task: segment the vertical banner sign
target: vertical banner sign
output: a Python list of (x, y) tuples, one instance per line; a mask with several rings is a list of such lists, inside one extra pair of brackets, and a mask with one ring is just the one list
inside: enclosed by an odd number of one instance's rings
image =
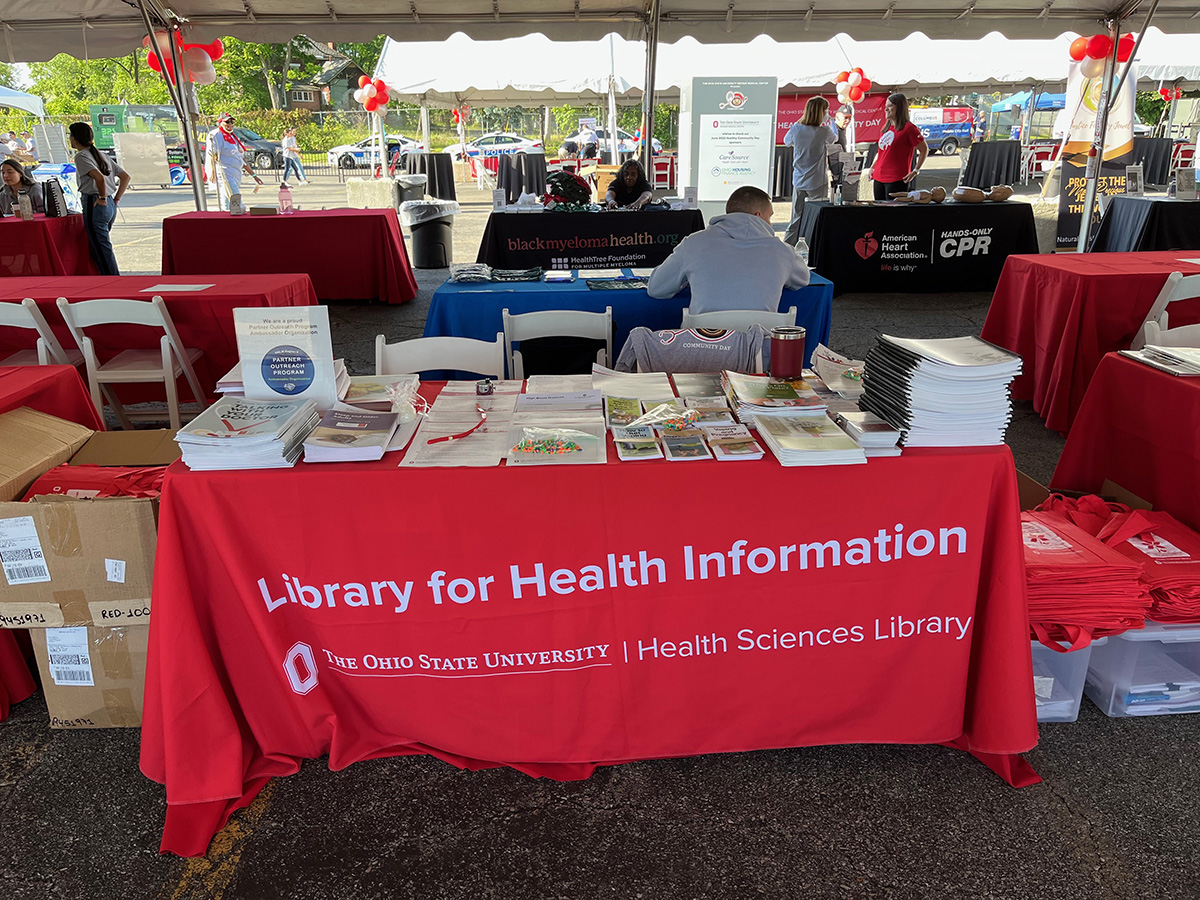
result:
[[(1066, 105), (1058, 120), (1065, 123), (1061, 165), (1060, 199), (1056, 241), (1057, 251), (1075, 251), (1078, 241), (1084, 209), (1088, 155), (1093, 142), (1104, 77), (1086, 78), (1080, 70), (1081, 63), (1072, 61), (1070, 65), (1066, 95)], [(1101, 164), (1098, 170), (1097, 195), (1123, 193), (1125, 189), (1126, 166), (1132, 163), (1132, 127), (1137, 67), (1132, 67), (1109, 113)], [(1094, 235), (1099, 221), (1099, 208), (1092, 210)]]

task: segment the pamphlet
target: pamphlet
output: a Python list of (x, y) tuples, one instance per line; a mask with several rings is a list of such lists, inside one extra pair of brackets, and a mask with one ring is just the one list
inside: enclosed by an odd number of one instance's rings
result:
[(605, 419), (609, 428), (627, 426), (642, 414), (642, 406), (639, 400), (630, 398), (605, 397)]
[(321, 306), (291, 307), (239, 308), (234, 310), (235, 330), (246, 398), (259, 400), (312, 399), (319, 410), (326, 411), (332, 408), (337, 399), (337, 388), (327, 307)]
[(351, 412), (332, 410), (323, 416), (317, 426), (304, 441), (304, 458), (306, 462), (332, 462), (374, 460), (382, 458), (397, 427), (399, 418), (396, 413), (376, 413), (361, 411)]
[(708, 459), (712, 456), (705, 442), (703, 432), (698, 429), (686, 429), (678, 432), (662, 432), (660, 435), (666, 459), (674, 461), (679, 460)]
[(215, 286), (213, 283), (199, 284), (174, 284), (160, 283), (140, 290), (140, 292), (156, 294), (178, 292), (199, 292)]
[(616, 427), (612, 429), (614, 446), (621, 461), (659, 458), (663, 458), (663, 453), (655, 437), (655, 430), (648, 426), (637, 426), (633, 427)]
[(745, 425), (719, 425), (701, 426), (714, 456), (719, 460), (744, 460), (761, 459), (764, 455), (765, 451), (754, 439)]

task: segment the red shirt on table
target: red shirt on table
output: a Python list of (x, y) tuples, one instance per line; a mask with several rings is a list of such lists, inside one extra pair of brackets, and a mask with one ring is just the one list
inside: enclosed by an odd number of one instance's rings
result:
[(901, 182), (912, 169), (913, 154), (917, 147), (925, 141), (921, 131), (910, 122), (900, 129), (888, 129), (882, 133), (878, 142), (878, 151), (872, 172), (872, 180), (879, 182)]

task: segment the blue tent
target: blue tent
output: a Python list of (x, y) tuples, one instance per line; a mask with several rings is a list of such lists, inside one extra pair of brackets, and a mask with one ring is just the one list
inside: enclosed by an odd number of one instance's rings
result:
[[(1030, 101), (1031, 91), (1024, 91), (999, 100), (992, 105), (992, 110), (997, 113), (1008, 111), (1015, 105), (1025, 111)], [(1063, 109), (1065, 105), (1065, 94), (1042, 93), (1038, 97), (1035, 109), (1039, 111)]]

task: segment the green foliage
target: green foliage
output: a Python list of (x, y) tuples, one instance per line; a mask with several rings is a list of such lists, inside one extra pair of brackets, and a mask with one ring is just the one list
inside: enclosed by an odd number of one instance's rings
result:
[(20, 89), (16, 82), (14, 67), (8, 63), (0, 62), (0, 86), (16, 89)]
[(336, 50), (348, 57), (367, 74), (373, 73), (386, 39), (386, 35), (380, 35), (373, 40), (365, 43), (343, 42), (335, 43)]
[(1167, 104), (1157, 92), (1145, 91), (1137, 91), (1135, 105), (1138, 118), (1144, 123), (1153, 127), (1157, 125), (1165, 109)]
[(300, 36), (285, 44), (271, 44), (244, 42), (233, 38), (224, 39), (225, 53), (215, 64), (218, 80), (212, 85), (199, 88), (199, 95), (203, 104), (228, 109), (271, 108), (279, 110), (285, 106), (287, 86), (292, 83), (309, 81), (320, 71), (321, 63), (313, 54), (312, 42)]
[(48, 114), (87, 117), (89, 104), (123, 103), (136, 104), (170, 104), (170, 98), (165, 84), (161, 78), (149, 69), (145, 62), (147, 51), (139, 47), (133, 54), (119, 58), (82, 61), (61, 53), (45, 63), (35, 63), (30, 66), (31, 92), (43, 98)]

